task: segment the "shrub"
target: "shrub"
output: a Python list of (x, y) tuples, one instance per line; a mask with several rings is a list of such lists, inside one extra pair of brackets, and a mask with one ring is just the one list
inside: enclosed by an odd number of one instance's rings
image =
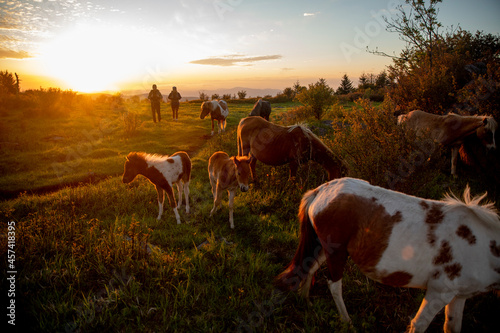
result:
[(142, 121), (140, 121), (139, 117), (136, 113), (132, 112), (124, 112), (123, 115), (124, 133), (127, 138), (136, 134), (138, 129), (142, 123)]
[(304, 89), (297, 97), (297, 100), (302, 103), (309, 107), (309, 109), (315, 117), (316, 119), (321, 120), (326, 107), (331, 105), (335, 101), (334, 92), (332, 88), (328, 86), (325, 79), (319, 79), (319, 81), (314, 84), (310, 84), (308, 89)]
[(350, 111), (344, 112), (343, 118), (338, 118), (333, 121), (333, 135), (323, 138), (335, 154), (342, 158), (348, 170), (349, 176), (364, 179), (375, 185), (381, 186), (413, 194), (419, 187), (414, 172), (422, 172), (422, 167), (431, 155), (440, 151), (439, 147), (433, 142), (422, 141), (418, 140), (413, 133), (408, 133), (401, 127), (396, 124), (396, 120), (390, 107), (383, 106), (376, 109), (368, 100), (359, 99)]

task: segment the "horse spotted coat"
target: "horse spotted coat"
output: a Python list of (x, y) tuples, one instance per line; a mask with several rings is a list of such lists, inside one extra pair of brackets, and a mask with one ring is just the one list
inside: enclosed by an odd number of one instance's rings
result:
[(463, 203), (450, 195), (441, 201), (423, 199), (373, 186), (364, 181), (350, 178), (343, 178), (326, 183), (304, 195), (299, 211), (299, 218), (301, 222), (301, 238), (295, 257), (287, 268), (278, 278), (279, 283), (290, 289), (300, 288), (304, 296), (308, 296), (312, 277), (321, 264), (326, 262), (330, 273), (329, 287), (343, 321), (350, 321), (342, 296), (342, 277), (348, 254), (366, 276), (376, 281), (393, 286), (421, 288), (426, 289), (426, 294), (418, 312), (411, 322), (410, 332), (424, 332), (436, 314), (446, 305), (445, 332), (460, 332), (465, 300), (477, 294), (500, 288), (500, 221), (492, 204), (478, 205), (485, 195), (471, 200), (469, 189), (465, 191)]

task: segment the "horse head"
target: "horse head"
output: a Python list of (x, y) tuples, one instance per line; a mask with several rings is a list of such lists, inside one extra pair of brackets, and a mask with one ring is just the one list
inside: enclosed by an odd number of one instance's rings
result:
[(342, 161), (336, 157), (329, 147), (318, 137), (311, 132), (309, 134), (311, 145), (310, 151), (311, 159), (322, 165), (325, 170), (327, 171), (329, 180), (332, 180), (336, 178), (340, 178), (343, 166)]
[(132, 182), (138, 174), (140, 174), (147, 165), (146, 161), (144, 160), (144, 156), (140, 153), (132, 152), (127, 155), (125, 164), (124, 165), (124, 172), (122, 176), (122, 182), (126, 184)]
[(496, 147), (495, 138), (495, 134), (497, 127), (498, 129), (498, 124), (494, 119), (493, 117), (488, 116), (483, 119), (483, 126), (479, 127), (476, 132), (476, 133), (478, 137), (482, 142), (485, 147), (489, 149), (495, 149)]
[(210, 102), (204, 102), (201, 104), (201, 108), (200, 119), (204, 119), (207, 115), (211, 113), (213, 109), (213, 104), (210, 100)]
[(248, 191), (249, 187), (248, 183), (251, 175), (250, 164), (254, 158), (251, 154), (250, 157), (246, 156), (235, 156), (231, 158), (231, 159), (235, 165), (236, 169), (236, 176), (240, 190), (244, 192)]

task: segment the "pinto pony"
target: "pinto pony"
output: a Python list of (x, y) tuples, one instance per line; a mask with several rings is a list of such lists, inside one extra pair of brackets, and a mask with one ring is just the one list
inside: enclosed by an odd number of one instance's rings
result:
[(444, 146), (451, 147), (452, 152), (451, 161), (451, 174), (456, 176), (456, 168), (458, 157), (459, 148), (463, 143), (465, 138), (475, 133), (485, 147), (489, 149), (496, 148), (495, 137), (495, 132), (498, 126), (497, 122), (490, 116), (462, 116), (452, 113), (445, 115), (435, 115), (419, 110), (414, 110), (407, 114), (398, 116), (398, 124), (405, 124), (407, 128), (415, 131), (417, 135), (427, 135), (433, 140)]
[(289, 162), (290, 168), (290, 178), (295, 176), (299, 165), (308, 161), (312, 160), (322, 165), (328, 174), (329, 180), (340, 177), (342, 164), (340, 160), (335, 157), (330, 149), (315, 135), (307, 128), (301, 125), (297, 125), (286, 127), (271, 123), (260, 117), (250, 116), (241, 120), (238, 126), (237, 133), (238, 156), (244, 156), (251, 154), (256, 158), (251, 164), (252, 177), (256, 181), (256, 174), (255, 170), (257, 159), (265, 164), (275, 166), (283, 165)]
[(269, 121), (269, 117), (271, 112), (271, 105), (269, 101), (265, 101), (260, 98), (254, 105), (254, 106), (250, 114), (250, 116), (259, 116)]
[[(133, 181), (138, 174), (142, 175), (155, 185), (158, 196), (159, 213), (157, 219), (160, 220), (163, 212), (164, 192), (167, 194), (171, 208), (173, 209), (178, 224), (181, 223), (178, 211), (182, 202), (182, 194), (184, 189), (186, 205), (186, 213), (189, 213), (190, 208), (189, 203), (189, 187), (191, 172), (191, 160), (186, 152), (178, 152), (170, 156), (166, 156), (148, 154), (141, 152), (132, 152), (128, 154), (127, 159), (124, 165), (124, 172), (122, 178), (123, 183), (129, 183)], [(177, 206), (172, 187), (174, 183), (178, 187), (179, 200)]]
[(229, 157), (227, 153), (219, 151), (214, 153), (209, 159), (208, 170), (214, 201), (214, 205), (210, 213), (211, 217), (219, 207), (221, 202), (223, 192), (227, 190), (229, 198), (229, 220), (231, 229), (234, 229), (233, 209), (235, 193), (238, 188), (243, 192), (245, 192), (249, 190), (248, 182), (250, 175), (250, 169), (249, 165), (252, 159), (246, 156), (242, 157)]
[(229, 113), (227, 103), (223, 100), (215, 100), (202, 103), (201, 108), (200, 119), (204, 119), (209, 113), (211, 117), (211, 122), (212, 128), (211, 135), (214, 135), (214, 120), (218, 121), (218, 132), (220, 135), (221, 131), (225, 131), (226, 123), (226, 119)]
[(463, 202), (453, 196), (447, 195), (443, 201), (427, 200), (380, 188), (358, 179), (342, 178), (324, 184), (304, 194), (299, 211), (301, 230), (300, 242), (294, 258), (287, 268), (277, 278), (277, 282), (290, 289), (300, 289), (303, 295), (307, 298), (314, 273), (326, 260), (330, 276), (328, 284), (342, 321), (350, 321), (342, 296), (342, 277), (348, 254), (365, 275), (374, 280), (387, 285), (428, 289), (418, 312), (411, 322), (410, 332), (424, 332), (436, 314), (446, 305), (445, 332), (458, 332), (461, 328), (463, 311), (466, 299), (477, 294), (500, 288), (500, 220), (492, 203), (479, 205), (485, 195), (471, 199), (469, 187), (465, 190)]

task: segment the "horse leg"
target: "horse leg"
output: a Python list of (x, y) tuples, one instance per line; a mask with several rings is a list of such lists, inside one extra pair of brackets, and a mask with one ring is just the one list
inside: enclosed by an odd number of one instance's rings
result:
[(227, 126), (226, 119), (223, 119), (222, 122), (222, 131), (225, 132), (226, 124)]
[(222, 120), (218, 120), (218, 134), (221, 134), (222, 128)]
[(328, 247), (329, 254), (327, 262), (328, 269), (332, 280), (328, 279), (328, 286), (333, 298), (341, 319), (344, 322), (352, 322), (348, 314), (342, 295), (342, 278), (345, 265), (347, 261), (348, 255), (346, 247), (338, 247), (337, 244), (332, 244), (328, 243), (328, 245), (332, 245), (335, 247)]
[(163, 211), (164, 195), (164, 190), (160, 187), (155, 185), (158, 197), (159, 213), (157, 217), (157, 220), (160, 220), (162, 216)]
[(250, 168), (252, 179), (257, 185), (258, 183), (258, 181), (256, 171), (256, 167), (257, 159), (255, 158), (251, 160), (250, 164)]
[(439, 311), (453, 299), (455, 295), (452, 293), (441, 293), (428, 289), (419, 309), (415, 317), (411, 320), (410, 328), (408, 332), (413, 333), (425, 332), (425, 331)]
[(459, 147), (457, 146), (453, 146), (451, 149), (451, 174), (455, 177), (457, 177), (456, 171), (458, 156), (459, 151)]
[(221, 201), (222, 193), (223, 192), (217, 181), (217, 185), (215, 187), (215, 193), (214, 191), (214, 187), (212, 184), (212, 190), (214, 198), (214, 204), (209, 216), (212, 216), (216, 211), (220, 205)]
[[(308, 275), (304, 281), (303, 281), (301, 286), (300, 288), (300, 292), (301, 296), (307, 299), (309, 298), (309, 293), (312, 280), (316, 272), (326, 260), (326, 256), (324, 250), (321, 250), (321, 251), (317, 259), (315, 260), (311, 258), (314, 261), (308, 271)], [(308, 264), (307, 262), (304, 262), (303, 265), (304, 266)], [(304, 269), (307, 267), (303, 267)]]
[(445, 308), (445, 317), (444, 332), (459, 332), (461, 331), (463, 311), (466, 302), (466, 298), (459, 298), (457, 295)]
[(229, 208), (229, 216), (230, 228), (233, 229), (234, 229), (233, 210), (234, 204), (235, 190), (228, 190), (229, 202), (228, 204)]
[(342, 279), (339, 280), (335, 282), (328, 280), (328, 286), (333, 298), (340, 316), (342, 322), (351, 322), (351, 320), (348, 314), (342, 295)]
[(189, 196), (189, 182), (185, 182), (183, 185), (184, 187), (184, 191), (186, 206), (186, 213), (190, 213)]
[(180, 217), (175, 200), (175, 198), (173, 192), (173, 188), (171, 187), (165, 192), (167, 193), (170, 205), (174, 212), (176, 218), (177, 224), (181, 224)]
[(290, 170), (289, 178), (291, 179), (296, 177), (297, 172), (298, 168), (298, 163), (296, 161), (292, 160), (289, 164)]
[(212, 131), (211, 129), (211, 134), (213, 137), (214, 133), (214, 119), (211, 119), (211, 127)]
[(181, 183), (181, 181), (180, 181), (176, 183), (178, 191), (178, 198), (177, 209), (180, 209), (182, 202), (183, 187)]

